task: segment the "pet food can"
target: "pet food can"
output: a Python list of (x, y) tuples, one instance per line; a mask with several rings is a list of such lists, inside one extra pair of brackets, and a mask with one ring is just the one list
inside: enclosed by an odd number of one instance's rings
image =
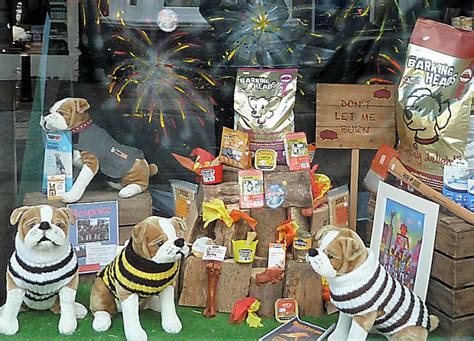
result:
[(223, 172), (223, 168), (221, 164), (214, 166), (208, 166), (202, 167), (200, 171), (201, 175), (201, 182), (204, 184), (208, 185), (213, 184), (217, 184), (222, 182)]
[(308, 252), (312, 245), (312, 236), (310, 232), (306, 231), (298, 231), (298, 236), (294, 239), (293, 244), (293, 250), (294, 260), (301, 263), (306, 262), (306, 256)]
[(232, 240), (233, 252), (235, 262), (240, 263), (252, 263), (254, 259), (255, 255), (256, 247), (258, 243), (258, 239), (257, 241), (253, 241), (249, 246), (246, 241), (247, 240)]

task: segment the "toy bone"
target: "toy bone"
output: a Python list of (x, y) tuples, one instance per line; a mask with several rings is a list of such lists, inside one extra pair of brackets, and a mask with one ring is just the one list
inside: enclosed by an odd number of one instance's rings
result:
[(203, 315), (209, 318), (215, 317), (216, 315), (217, 300), (216, 299), (216, 289), (220, 274), (222, 262), (214, 261), (209, 261), (206, 266), (207, 270), (208, 280), (208, 284), (207, 303)]

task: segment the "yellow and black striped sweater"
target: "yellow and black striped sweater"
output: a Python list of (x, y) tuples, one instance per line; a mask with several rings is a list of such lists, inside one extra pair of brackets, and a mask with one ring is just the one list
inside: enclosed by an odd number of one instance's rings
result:
[(109, 264), (97, 275), (103, 279), (106, 286), (110, 289), (113, 294), (117, 297), (116, 283), (131, 292), (138, 294), (140, 298), (156, 295), (173, 282), (178, 272), (179, 262), (158, 264), (151, 260), (143, 258), (135, 253), (132, 246), (131, 239), (128, 244), (113, 261)]

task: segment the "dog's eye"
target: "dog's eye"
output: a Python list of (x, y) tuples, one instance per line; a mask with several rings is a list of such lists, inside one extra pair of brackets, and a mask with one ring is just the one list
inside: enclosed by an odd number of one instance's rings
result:
[(164, 242), (165, 241), (161, 240), (157, 242), (157, 244), (160, 248), (164, 243)]
[(334, 258), (334, 256), (330, 254), (327, 254), (328, 259), (330, 259), (330, 260)]

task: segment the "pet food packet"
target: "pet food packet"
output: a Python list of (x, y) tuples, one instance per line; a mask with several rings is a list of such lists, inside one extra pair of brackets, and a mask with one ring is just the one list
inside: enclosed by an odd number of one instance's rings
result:
[(466, 164), (466, 152), (468, 140), (468, 129), (472, 94), (474, 89), (472, 82), (474, 47), (474, 32), (457, 29), (451, 26), (420, 18), (416, 24), (408, 47), (406, 65), (398, 87), (397, 124), (400, 141), (398, 148), (401, 160), (407, 168), (427, 184), (441, 192), (443, 181), (443, 169), (445, 165)]
[(290, 171), (310, 170), (310, 159), (308, 151), (308, 145), (305, 132), (297, 132), (295, 133), (290, 133), (285, 135), (285, 147), (287, 164), (289, 167)]
[(251, 169), (246, 170), (240, 170), (238, 173), (238, 178), (240, 197), (240, 208), (260, 208), (264, 207), (264, 192), (263, 173), (261, 170)]
[(329, 220), (331, 225), (338, 227), (345, 228), (349, 227), (349, 191), (347, 185), (344, 185), (328, 191), (327, 196), (328, 203), (329, 209)]
[(73, 152), (72, 137), (71, 131), (59, 131), (57, 132), (46, 132), (45, 137), (44, 146), (45, 150), (44, 155), (43, 176), (42, 185), (42, 192), (46, 194), (48, 193), (48, 176), (59, 175), (65, 175), (65, 188), (66, 192), (71, 190), (73, 183), (73, 171), (72, 156)]
[(447, 165), (444, 167), (443, 186), (442, 194), (462, 206), (467, 206), (468, 198), (468, 183), (469, 175), (470, 171), (468, 166), (453, 166)]
[(234, 107), (235, 115), (234, 119), (235, 129), (244, 131), (249, 133), (252, 157), (257, 149), (272, 149), (276, 151), (278, 164), (285, 164), (284, 149), (284, 134), (294, 131), (294, 115), (293, 111), (297, 84), (297, 69), (262, 69), (240, 68), (237, 73), (234, 97)]
[(221, 163), (231, 166), (239, 168), (244, 169), (251, 167), (251, 159), (249, 147), (249, 138), (247, 133), (230, 129), (224, 126), (222, 134), (220, 152), (219, 158)]

